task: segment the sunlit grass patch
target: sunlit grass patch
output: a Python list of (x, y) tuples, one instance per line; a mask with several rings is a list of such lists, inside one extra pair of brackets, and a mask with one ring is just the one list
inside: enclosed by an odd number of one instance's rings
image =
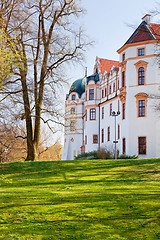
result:
[(1, 214), (0, 219), (0, 239), (33, 239), (37, 240), (42, 239), (53, 239), (57, 240), (62, 239), (93, 239), (97, 240), (110, 239), (124, 239), (147, 240), (160, 239), (160, 159), (149, 159), (147, 160), (83, 160), (56, 162), (31, 162), (4, 164), (0, 164), (0, 210)]

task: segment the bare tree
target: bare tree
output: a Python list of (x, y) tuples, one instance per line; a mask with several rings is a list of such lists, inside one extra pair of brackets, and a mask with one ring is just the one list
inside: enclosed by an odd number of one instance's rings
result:
[(12, 66), (12, 75), (9, 80), (4, 81), (3, 88), (1, 92), (1, 99), (3, 99), (7, 109), (14, 110), (14, 117), (26, 121), (26, 135), (21, 137), (27, 139), (27, 155), (26, 160), (36, 160), (38, 146), (39, 145), (41, 120), (51, 128), (50, 122), (62, 124), (62, 117), (58, 112), (56, 108), (59, 104), (56, 94), (63, 85), (65, 64), (69, 62), (80, 62), (83, 58), (83, 54), (86, 48), (90, 44), (78, 24), (76, 24), (76, 18), (84, 12), (80, 5), (80, 0), (21, 0), (0, 0), (0, 26), (5, 29), (6, 41), (10, 50), (14, 53), (16, 57)]
[(22, 139), (23, 138), (15, 137), (22, 134), (23, 128), (21, 130), (16, 127), (12, 125), (7, 124), (4, 122), (0, 122), (0, 162), (9, 161), (13, 162), (14, 161), (18, 161), (24, 159), (24, 158), (26, 154), (26, 140)]

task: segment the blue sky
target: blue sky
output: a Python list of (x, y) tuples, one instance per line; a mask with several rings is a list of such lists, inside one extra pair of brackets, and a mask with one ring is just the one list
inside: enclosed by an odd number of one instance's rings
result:
[[(86, 61), (83, 66), (74, 66), (73, 74), (71, 71), (71, 83), (75, 80), (84, 76), (85, 67), (88, 67), (88, 74), (92, 74), (96, 56), (112, 60), (119, 60), (118, 54), (116, 51), (125, 43), (132, 33), (133, 33), (134, 29), (128, 26), (128, 24), (137, 26), (141, 23), (141, 19), (144, 15), (148, 13), (157, 6), (156, 0), (136, 0), (132, 1), (126, 0), (114, 0), (116, 1), (108, 0), (82, 0), (82, 5), (87, 11), (87, 13), (81, 20), (83, 26), (86, 30), (89, 37), (95, 41), (94, 47), (90, 48), (86, 53)], [(159, 20), (152, 17), (150, 22), (155, 22)]]

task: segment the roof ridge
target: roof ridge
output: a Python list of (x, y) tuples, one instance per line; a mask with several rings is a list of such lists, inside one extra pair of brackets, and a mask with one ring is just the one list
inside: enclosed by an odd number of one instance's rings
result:
[(110, 61), (120, 62), (118, 60), (114, 60), (102, 58), (97, 58), (100, 59)]
[(154, 34), (153, 34), (148, 25), (146, 25), (147, 29), (154, 38), (155, 40), (156, 38)]
[(149, 23), (155, 25), (160, 25), (159, 23)]

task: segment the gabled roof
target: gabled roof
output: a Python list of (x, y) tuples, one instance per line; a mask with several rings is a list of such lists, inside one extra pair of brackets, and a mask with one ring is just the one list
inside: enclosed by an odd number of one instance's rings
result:
[(140, 42), (154, 40), (160, 40), (160, 24), (155, 24), (153, 23), (147, 24), (146, 21), (143, 21), (134, 32), (131, 36), (126, 42), (117, 52), (120, 53), (124, 48), (125, 45), (127, 48), (127, 44), (137, 43)]
[(98, 58), (99, 62), (99, 66), (98, 66), (101, 73), (103, 75), (105, 71), (109, 74), (111, 70), (112, 66), (114, 66), (117, 71), (119, 68), (119, 61), (111, 60), (100, 58)]
[(146, 22), (144, 20), (138, 27), (127, 41), (125, 44), (133, 43), (138, 42), (149, 40), (151, 40), (155, 39), (155, 38), (151, 31), (148, 27)]

